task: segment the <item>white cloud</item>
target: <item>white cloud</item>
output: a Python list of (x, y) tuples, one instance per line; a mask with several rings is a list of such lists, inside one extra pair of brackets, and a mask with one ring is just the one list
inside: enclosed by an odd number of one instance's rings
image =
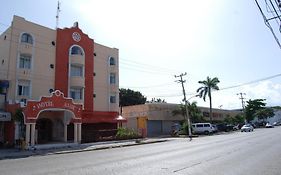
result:
[[(223, 110), (224, 109), (238, 109), (242, 107), (240, 96), (236, 94), (242, 92), (246, 94), (246, 95), (242, 96), (245, 98), (244, 101), (248, 101), (250, 99), (266, 99), (265, 103), (266, 101), (267, 106), (280, 106), (281, 104), (281, 84), (279, 83), (275, 83), (272, 81), (265, 81), (254, 84), (243, 86), (244, 87), (229, 89), (228, 90), (214, 91), (212, 93), (212, 98), (213, 108), (217, 108), (222, 105)], [(202, 99), (195, 99), (198, 101), (198, 105), (201, 106), (209, 107), (209, 101), (204, 102)]]
[(243, 88), (245, 93), (248, 95), (246, 97), (249, 99), (258, 99), (258, 98), (262, 99), (266, 99), (266, 102), (268, 106), (281, 105), (281, 84), (275, 83), (274, 83), (271, 81), (264, 81), (254, 85), (248, 85)]

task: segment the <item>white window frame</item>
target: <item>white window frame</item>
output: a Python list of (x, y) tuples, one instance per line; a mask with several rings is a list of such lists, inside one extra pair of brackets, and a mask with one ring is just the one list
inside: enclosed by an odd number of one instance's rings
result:
[(110, 84), (116, 84), (117, 80), (116, 79), (116, 73), (110, 73), (110, 75), (109, 80)]
[(116, 64), (116, 59), (114, 57), (110, 56), (109, 59), (109, 65), (111, 66), (115, 66)]
[[(75, 100), (83, 100), (84, 98), (84, 88), (82, 87), (71, 87), (69, 91), (69, 96), (74, 99)], [(74, 98), (73, 98), (72, 93), (73, 91), (77, 91), (75, 92), (80, 91), (79, 94), (80, 92), (80, 98), (76, 98), (76, 94), (77, 95), (76, 93)]]
[[(73, 77), (84, 77), (84, 66), (82, 65), (75, 64), (71, 64), (70, 67), (70, 76)], [(73, 74), (75, 72), (71, 72), (73, 71), (73, 67), (80, 68), (81, 68), (81, 74), (77, 75)]]
[[(84, 49), (80, 46), (78, 45), (72, 45), (69, 50), (69, 55), (75, 56), (73, 55), (84, 56), (85, 54)], [(79, 54), (72, 54), (72, 50), (74, 47), (78, 47), (81, 51), (81, 53)]]
[[(18, 68), (23, 69), (31, 69), (32, 67), (32, 56), (29, 54), (24, 54), (20, 53), (19, 55), (18, 64)], [(29, 64), (30, 63), (27, 67), (25, 63), (24, 63), (22, 68), (21, 66), (22, 58), (24, 60), (29, 60)]]
[[(17, 85), (16, 92), (17, 96), (23, 96), (30, 97), (31, 95), (31, 89), (32, 89), (31, 85), (31, 81), (29, 80), (17, 80)], [(21, 86), (21, 90), (20, 88)]]
[[(20, 38), (20, 42), (22, 43), (26, 43), (32, 45), (34, 44), (34, 37), (29, 33), (25, 32), (21, 34)], [(26, 38), (24, 41), (23, 38), (25, 35), (26, 37)]]
[(110, 104), (116, 104), (117, 102), (117, 98), (116, 94), (111, 94), (109, 98), (111, 98), (109, 100)]

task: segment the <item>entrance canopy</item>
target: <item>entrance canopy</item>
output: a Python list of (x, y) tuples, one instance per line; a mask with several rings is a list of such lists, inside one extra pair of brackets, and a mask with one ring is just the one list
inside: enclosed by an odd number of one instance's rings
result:
[(42, 111), (51, 110), (66, 110), (72, 112), (74, 117), (73, 120), (76, 120), (77, 122), (81, 121), (82, 105), (80, 104), (74, 104), (72, 99), (70, 98), (65, 98), (63, 93), (61, 91), (57, 90), (53, 92), (52, 93), (50, 97), (42, 97), (40, 101), (29, 101), (27, 102), (27, 106), (23, 109), (24, 119), (25, 119), (25, 123), (35, 123), (39, 115)]

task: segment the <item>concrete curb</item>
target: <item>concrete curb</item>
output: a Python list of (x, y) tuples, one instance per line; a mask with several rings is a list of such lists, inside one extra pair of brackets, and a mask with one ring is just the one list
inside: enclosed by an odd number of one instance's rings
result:
[(157, 141), (152, 141), (136, 143), (131, 143), (116, 145), (109, 146), (105, 146), (89, 148), (74, 150), (61, 151), (52, 153), (50, 154), (64, 154), (71, 153), (84, 152), (89, 151), (102, 150), (107, 149), (118, 148), (134, 146), (148, 144), (159, 143), (169, 141), (167, 140), (155, 140)]
[(90, 146), (87, 148), (79, 148), (81, 149), (70, 148), (71, 150), (56, 151), (56, 149), (43, 150), (23, 151), (12, 152), (9, 154), (4, 156), (0, 156), (0, 160), (24, 158), (32, 156), (40, 156), (53, 155), (66, 154), (83, 152), (90, 151), (94, 151), (107, 149), (118, 148), (134, 146), (141, 145), (157, 143), (165, 142), (169, 140), (167, 139), (160, 139), (162, 140), (142, 141), (138, 142), (138, 140), (135, 140), (131, 142), (119, 142), (107, 144), (101, 144)]

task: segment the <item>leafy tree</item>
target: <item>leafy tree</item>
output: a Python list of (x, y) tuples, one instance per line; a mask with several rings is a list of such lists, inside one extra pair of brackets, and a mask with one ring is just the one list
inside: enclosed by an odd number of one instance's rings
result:
[(247, 103), (247, 105), (245, 107), (245, 111), (246, 119), (248, 122), (253, 120), (255, 118), (255, 114), (258, 110), (263, 109), (266, 104), (264, 101), (266, 100), (264, 99), (259, 99), (251, 100), (251, 99), (245, 103)]
[(228, 115), (224, 120), (224, 122), (228, 124), (232, 124), (236, 125), (237, 124), (244, 123), (244, 117), (243, 116), (238, 114), (239, 115), (237, 115), (233, 117)]
[[(195, 102), (189, 103), (188, 101), (187, 105), (188, 115), (190, 116), (191, 122), (201, 122), (203, 121), (203, 117), (201, 112), (197, 105), (197, 102)], [(185, 116), (186, 114), (186, 109), (184, 104), (180, 104), (178, 109), (177, 109), (173, 111), (172, 110), (173, 115), (181, 115)]]
[(24, 119), (23, 112), (22, 114), (22, 110), (23, 109), (19, 108), (17, 109), (16, 109), (15, 113), (12, 114), (12, 120), (19, 123), (20, 128), (20, 132), (19, 133), (20, 137), (24, 137), (25, 130)]
[(270, 118), (274, 116), (274, 110), (271, 108), (263, 108), (258, 110), (257, 110), (255, 114), (256, 118), (257, 116), (259, 120), (263, 120), (264, 121), (268, 118)]
[(244, 123), (245, 119), (246, 118), (242, 115), (237, 114), (234, 118), (235, 120), (235, 124), (239, 124)]
[(212, 111), (212, 100), (211, 91), (214, 90), (219, 90), (219, 88), (217, 84), (220, 82), (218, 78), (217, 77), (213, 78), (211, 78), (208, 76), (207, 75), (207, 80), (199, 81), (198, 83), (203, 85), (203, 86), (197, 89), (198, 94), (199, 92), (199, 96), (201, 99), (202, 97), (205, 102), (206, 100), (206, 96), (208, 96), (210, 105), (210, 122), (212, 123), (213, 114)]
[(141, 94), (140, 92), (131, 90), (132, 89), (126, 89), (123, 88), (119, 89), (119, 105), (122, 106), (127, 106), (141, 104), (145, 104), (146, 100), (146, 97)]
[(234, 124), (235, 122), (235, 121), (234, 117), (232, 117), (228, 115), (225, 119), (224, 117), (224, 123), (230, 124)]
[(24, 117), (22, 111), (22, 110), (20, 107), (18, 110), (17, 108), (15, 112), (12, 116), (12, 119), (17, 122), (24, 123)]
[(157, 98), (152, 98), (152, 100), (147, 102), (152, 103), (167, 103), (165, 100), (165, 99), (158, 98), (156, 99)]

